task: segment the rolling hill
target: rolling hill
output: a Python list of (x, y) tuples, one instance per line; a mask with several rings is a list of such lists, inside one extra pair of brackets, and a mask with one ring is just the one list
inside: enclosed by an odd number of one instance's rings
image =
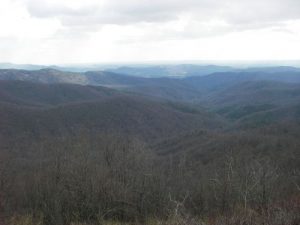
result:
[(172, 103), (141, 97), (134, 95), (123, 94), (117, 91), (103, 87), (85, 86), (66, 84), (41, 84), (16, 81), (2, 81), (0, 84), (1, 89), (0, 96), (1, 107), (0, 116), (1, 121), (0, 126), (1, 134), (11, 136), (26, 134), (34, 135), (51, 134), (61, 134), (80, 131), (78, 130), (89, 130), (95, 132), (120, 132), (127, 135), (138, 136), (145, 139), (150, 138), (158, 138), (200, 128), (212, 128), (219, 127), (223, 124), (214, 115), (205, 111), (190, 107), (177, 103)]
[(134, 76), (141, 77), (151, 78), (158, 77), (183, 77), (198, 76), (202, 76), (218, 72), (226, 72), (233, 71), (234, 68), (227, 66), (205, 65), (199, 65), (184, 64), (180, 65), (171, 65), (151, 66), (128, 67), (130, 66), (121, 67), (107, 70), (116, 73)]
[(53, 84), (36, 83), (30, 82), (2, 80), (4, 81), (0, 81), (0, 102), (4, 102), (14, 104), (32, 106), (37, 106), (42, 107), (74, 102), (90, 101), (95, 100), (99, 101), (106, 98), (120, 96), (122, 95), (118, 91), (103, 87), (91, 86), (87, 86), (67, 84), (59, 84), (61, 83)]
[(273, 81), (247, 81), (233, 86), (223, 90), (213, 92), (212, 94), (205, 99), (205, 103), (212, 110), (220, 115), (237, 123), (242, 124), (246, 123), (255, 126), (279, 122), (285, 120), (290, 120), (299, 121), (299, 116), (298, 111), (300, 99), (300, 85), (296, 84)]

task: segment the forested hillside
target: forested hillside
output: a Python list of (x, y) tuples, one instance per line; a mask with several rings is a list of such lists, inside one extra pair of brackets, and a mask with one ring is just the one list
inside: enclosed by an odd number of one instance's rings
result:
[(77, 73), (46, 69), (33, 71), (19, 70), (0, 70), (0, 219), (7, 225), (149, 224), (184, 225), (258, 224), (277, 225), (295, 225), (300, 223), (300, 76), (299, 70), (289, 68), (249, 69), (233, 71), (224, 71), (207, 75), (199, 74), (184, 78), (148, 78), (138, 76), (143, 72), (146, 77), (151, 70), (123, 68), (116, 71), (137, 72), (132, 76), (103, 71)]

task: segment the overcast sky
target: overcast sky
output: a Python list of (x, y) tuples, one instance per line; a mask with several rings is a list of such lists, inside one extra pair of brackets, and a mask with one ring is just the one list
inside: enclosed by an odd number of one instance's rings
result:
[(167, 60), (171, 61), (186, 60), (285, 60), (300, 59), (300, 0), (0, 0), (0, 62), (43, 64), (90, 63), (113, 62), (135, 62)]

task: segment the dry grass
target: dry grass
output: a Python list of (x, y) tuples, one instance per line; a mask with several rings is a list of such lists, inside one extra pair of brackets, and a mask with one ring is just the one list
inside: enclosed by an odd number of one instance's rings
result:
[(8, 221), (8, 225), (43, 225), (42, 218), (33, 218), (33, 216), (31, 215), (25, 215), (21, 216), (14, 216), (10, 219)]
[[(264, 213), (259, 213), (253, 210), (237, 209), (233, 213), (229, 215), (217, 216), (213, 218), (207, 218), (203, 220), (185, 215), (173, 215), (169, 217), (169, 219), (164, 221), (155, 219), (149, 219), (143, 224), (136, 222), (129, 223), (114, 221), (100, 221), (92, 224), (88, 223), (72, 223), (69, 225), (263, 225), (300, 225), (300, 205), (296, 204), (286, 208), (275, 207), (271, 209)], [(33, 216), (27, 215), (23, 216), (15, 216), (10, 219), (7, 225), (43, 225), (42, 218), (34, 219)]]

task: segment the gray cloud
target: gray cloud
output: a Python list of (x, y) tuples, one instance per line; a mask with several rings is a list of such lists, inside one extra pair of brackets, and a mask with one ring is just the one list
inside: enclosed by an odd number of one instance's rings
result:
[[(300, 19), (300, 0), (183, 0), (109, 0), (97, 1), (91, 0), (77, 8), (72, 7), (72, 4), (66, 5), (64, 1), (40, 0), (25, 0), (25, 6), (32, 17), (43, 18), (57, 18), (65, 28), (59, 31), (61, 36), (74, 36), (95, 31), (105, 25), (134, 25), (141, 28), (146, 27), (146, 23), (151, 25), (149, 30), (153, 33), (145, 33), (142, 35), (131, 38), (128, 42), (134, 42), (140, 40), (155, 40), (192, 39), (202, 37), (213, 36), (227, 33), (266, 28), (271, 28), (279, 30), (285, 30), (285, 21)], [(175, 29), (162, 26), (162, 25), (178, 20), (183, 17), (187, 17), (191, 20), (179, 31)], [(126, 42), (126, 37), (124, 41), (121, 37), (121, 42)]]
[(62, 4), (54, 3), (49, 0), (26, 0), (26, 6), (30, 14), (35, 17), (57, 17), (61, 19), (63, 23), (71, 25), (94, 24), (120, 24), (129, 23), (150, 22), (155, 23), (176, 20), (180, 14), (186, 14), (192, 15), (200, 20), (207, 20), (216, 19), (223, 20), (231, 24), (237, 24), (268, 23), (300, 18), (300, 0), (233, 0), (229, 1), (219, 0), (130, 0), (107, 0), (103, 5), (95, 3), (93, 4), (88, 4), (84, 7), (77, 9), (72, 8)]
[(28, 0), (24, 3), (28, 11), (31, 15), (31, 16), (39, 18), (46, 18), (57, 17), (59, 18), (67, 16), (68, 17), (74, 17), (72, 18), (87, 16), (95, 13), (95, 8), (92, 6), (87, 6), (77, 9), (72, 8), (61, 4), (49, 1), (39, 0)]

